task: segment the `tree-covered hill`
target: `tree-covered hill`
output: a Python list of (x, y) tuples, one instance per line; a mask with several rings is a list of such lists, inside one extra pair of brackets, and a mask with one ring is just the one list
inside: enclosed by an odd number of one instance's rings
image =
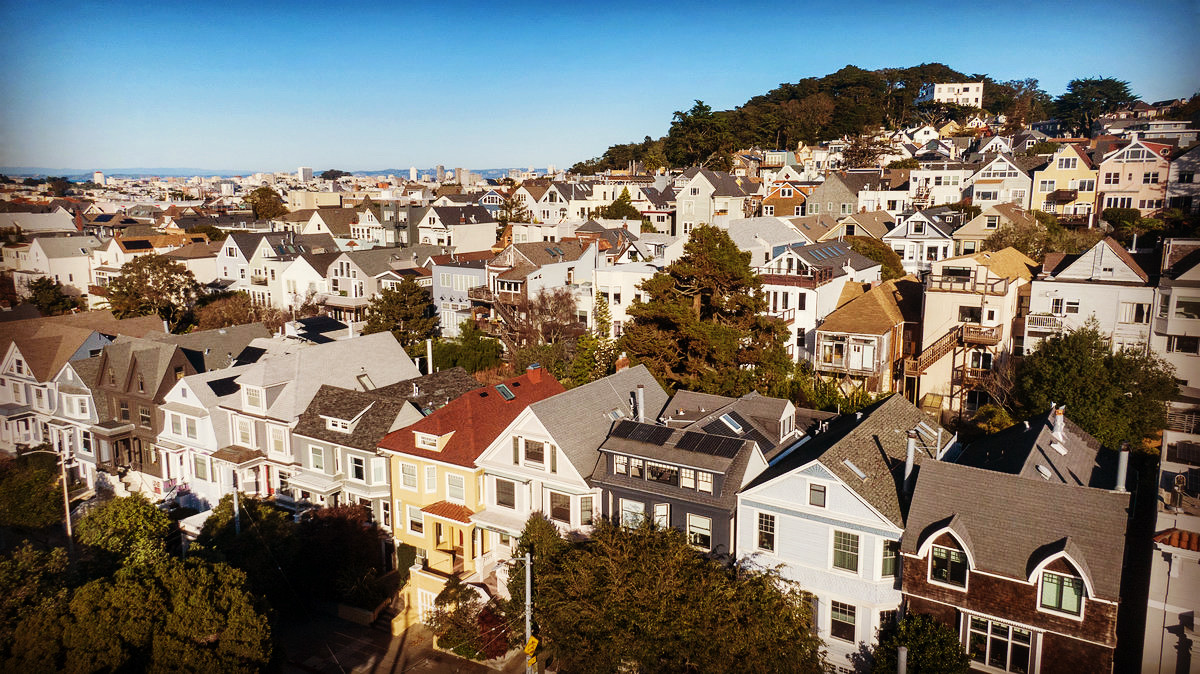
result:
[(984, 110), (1005, 114), (1010, 120), (1026, 123), (1046, 118), (1053, 102), (1034, 79), (998, 82), (983, 74), (965, 74), (938, 62), (906, 68), (886, 68), (872, 71), (848, 65), (834, 73), (783, 84), (731, 110), (714, 111), (699, 100), (689, 111), (676, 111), (668, 135), (655, 140), (647, 136), (642, 142), (611, 146), (601, 157), (577, 163), (571, 170), (581, 173), (627, 168), (630, 161), (641, 161), (649, 168), (703, 164), (713, 168), (725, 168), (731, 152), (745, 147), (794, 148), (798, 142), (811, 143), (829, 140), (883, 126), (894, 128), (947, 117), (963, 119), (974, 111), (953, 106), (914, 104), (922, 83), (985, 81)]

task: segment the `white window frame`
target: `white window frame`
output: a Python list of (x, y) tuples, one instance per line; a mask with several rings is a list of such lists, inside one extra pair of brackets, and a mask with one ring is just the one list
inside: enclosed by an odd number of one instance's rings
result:
[[(455, 503), (462, 504), (466, 504), (466, 481), (463, 476), (452, 472), (446, 472), (446, 500)], [(459, 484), (458, 488), (461, 492), (461, 496), (455, 497), (453, 494), (454, 482), (457, 480)]]
[(437, 489), (437, 467), (434, 465), (426, 465), (424, 468), (424, 489), (425, 493), (436, 493)]
[[(417, 464), (405, 462), (400, 462), (400, 474), (401, 478), (399, 486), (400, 488), (408, 491), (417, 492), (418, 490), (419, 473)], [(407, 481), (408, 473), (405, 472), (407, 468), (411, 468), (412, 483), (410, 487)]]
[(653, 506), (653, 520), (657, 527), (666, 528), (670, 526), (670, 503), (655, 503)]
[[(695, 548), (706, 551), (711, 551), (713, 541), (712, 518), (706, 517), (692, 513), (688, 513), (686, 520), (686, 533), (689, 545)], [(707, 532), (709, 539), (707, 548), (694, 542), (694, 531), (704, 531), (703, 527), (697, 526), (702, 521), (707, 521)]]
[[(405, 512), (406, 516), (405, 523), (405, 531), (412, 535), (421, 536), (425, 536), (424, 527), (424, 520), (423, 513), (420, 507), (415, 505), (407, 505)], [(412, 522), (417, 520), (421, 521), (422, 531), (417, 531), (412, 528)]]
[[(829, 568), (833, 571), (837, 573), (847, 574), (857, 576), (861, 575), (863, 554), (863, 535), (857, 532), (845, 531), (831, 528), (829, 538)], [(854, 537), (856, 542), (855, 549), (855, 569), (851, 570), (836, 565), (836, 553), (837, 555), (836, 542), (838, 533)]]
[[(619, 521), (621, 526), (626, 527), (635, 527), (640, 525), (642, 519), (646, 517), (645, 502), (621, 498), (618, 503), (619, 511)], [(639, 516), (636, 522), (632, 519), (635, 514)]]
[(316, 445), (309, 445), (309, 459), (310, 467), (316, 471), (325, 472), (324, 449), (323, 447)]

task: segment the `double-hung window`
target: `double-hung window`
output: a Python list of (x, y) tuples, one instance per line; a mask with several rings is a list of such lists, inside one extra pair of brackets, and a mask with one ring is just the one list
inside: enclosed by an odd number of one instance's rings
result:
[(454, 474), (447, 474), (447, 500), (458, 503), (465, 503), (465, 480), (462, 475)]
[(1073, 576), (1043, 571), (1042, 576), (1040, 606), (1045, 608), (1074, 615), (1080, 615), (1082, 608), (1082, 599), (1085, 593), (1082, 579)]
[(710, 518), (692, 514), (687, 514), (687, 535), (689, 543), (694, 546), (703, 550), (707, 551), (711, 549), (712, 534), (712, 522)]
[(706, 472), (698, 472), (698, 491), (705, 493), (713, 494), (713, 474)]
[(313, 469), (319, 471), (324, 471), (324, 451), (322, 447), (312, 445), (310, 448), (310, 463)]
[(859, 535), (835, 530), (833, 548), (833, 564), (835, 568), (857, 573), (859, 569)]
[(514, 510), (516, 506), (515, 501), (515, 483), (511, 481), (502, 479), (496, 479), (495, 483), (496, 497), (496, 505)]
[(625, 499), (620, 499), (620, 520), (622, 526), (632, 528), (640, 525), (645, 516), (645, 504), (641, 502)]
[(767, 513), (759, 513), (757, 525), (757, 545), (758, 549), (770, 552), (775, 552), (775, 529), (776, 525), (775, 516)]
[(899, 541), (885, 540), (882, 547), (881, 574), (882, 577), (896, 577), (898, 568), (898, 559)]
[(961, 551), (936, 545), (932, 547), (931, 572), (931, 578), (936, 581), (960, 587), (965, 587), (967, 582), (968, 565), (966, 555)]
[(830, 635), (837, 639), (851, 642), (855, 642), (856, 606), (836, 601), (831, 601), (831, 614)]
[(425, 493), (432, 493), (437, 491), (437, 467), (432, 465), (426, 465), (424, 471), (425, 474), (424, 489)]
[(365, 460), (361, 457), (350, 456), (351, 478), (358, 481), (365, 481)]
[(809, 504), (815, 507), (825, 508), (826, 504), (826, 485), (810, 484), (809, 487)]
[(418, 489), (418, 480), (417, 467), (415, 464), (402, 463), (401, 468), (402, 488), (415, 491)]
[(417, 534), (423, 534), (423, 513), (419, 507), (412, 505), (407, 506), (408, 522), (408, 528), (410, 533)]
[(659, 504), (655, 504), (653, 509), (655, 525), (662, 528), (667, 528), (670, 524), (670, 505), (666, 503), (661, 503)]

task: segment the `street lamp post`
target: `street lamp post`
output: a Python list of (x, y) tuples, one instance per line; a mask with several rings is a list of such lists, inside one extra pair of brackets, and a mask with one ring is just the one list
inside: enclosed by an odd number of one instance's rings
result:
[(60, 468), (60, 476), (62, 484), (63, 496), (65, 530), (67, 537), (68, 550), (69, 554), (73, 556), (74, 552), (73, 533), (71, 520), (69, 490), (66, 469), (67, 458), (64, 451), (61, 455), (57, 451), (41, 449), (24, 452), (22, 455), (41, 453), (47, 453), (55, 455), (58, 459), (58, 464)]

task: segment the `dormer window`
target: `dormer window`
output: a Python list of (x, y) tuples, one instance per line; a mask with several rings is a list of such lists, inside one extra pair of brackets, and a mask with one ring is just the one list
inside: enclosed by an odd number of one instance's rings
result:
[(139, 373), (137, 376), (137, 390), (140, 394), (145, 392), (145, 383), (143, 375)]
[(262, 389), (251, 387), (247, 387), (244, 389), (245, 393), (245, 401), (246, 407), (253, 409), (262, 409), (263, 405), (262, 393)]
[(327, 418), (327, 429), (344, 433), (349, 433), (351, 430), (351, 426), (349, 421), (332, 418)]
[(420, 432), (415, 432), (415, 444), (417, 448), (436, 451), (438, 448), (438, 437), (434, 435)]
[(1082, 611), (1082, 600), (1086, 593), (1082, 579), (1075, 576), (1059, 573), (1044, 571), (1042, 575), (1040, 594), (1040, 604), (1042, 608), (1078, 616)]
[(943, 546), (932, 545), (930, 576), (931, 580), (942, 583), (962, 588), (966, 587), (969, 566), (964, 552)]

